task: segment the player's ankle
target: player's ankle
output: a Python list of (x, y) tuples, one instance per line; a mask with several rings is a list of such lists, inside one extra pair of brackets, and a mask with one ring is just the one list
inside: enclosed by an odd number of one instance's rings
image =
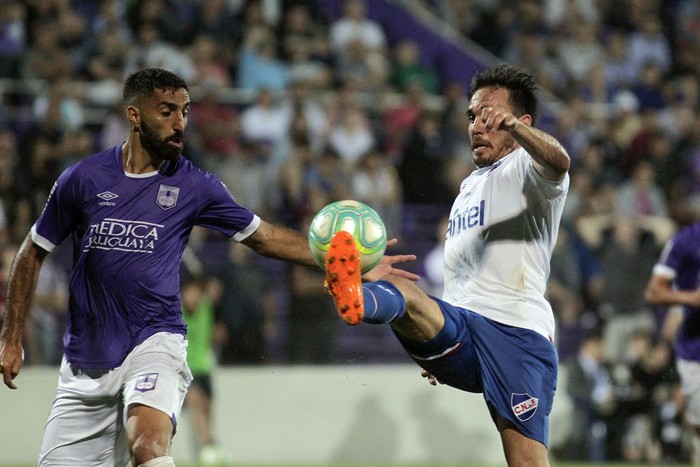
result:
[(363, 322), (371, 324), (388, 324), (394, 322), (403, 316), (405, 312), (406, 305), (404, 297), (394, 284), (388, 281), (381, 280), (374, 282), (366, 283), (363, 285), (364, 303), (364, 311)]

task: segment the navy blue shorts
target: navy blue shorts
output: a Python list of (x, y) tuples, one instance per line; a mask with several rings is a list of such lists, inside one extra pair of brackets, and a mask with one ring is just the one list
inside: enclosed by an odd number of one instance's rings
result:
[(548, 445), (549, 419), (556, 388), (558, 361), (556, 350), (553, 343), (535, 331), (501, 324), (469, 310), (453, 306), (441, 300), (434, 298), (442, 310), (446, 323), (436, 337), (425, 343), (412, 342), (395, 333), (403, 346), (420, 366), (436, 377), (443, 383), (468, 392), (483, 393), (493, 417), (496, 413), (512, 422), (523, 435)]

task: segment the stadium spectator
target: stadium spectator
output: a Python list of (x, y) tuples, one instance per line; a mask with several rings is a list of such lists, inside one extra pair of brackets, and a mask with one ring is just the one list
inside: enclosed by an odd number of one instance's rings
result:
[(273, 274), (271, 267), (257, 262), (249, 250), (232, 244), (226, 250), (223, 263), (213, 272), (221, 283), (222, 291), (218, 314), (225, 326), (227, 338), (221, 347), (220, 362), (224, 365), (259, 365), (265, 363), (268, 357), (267, 342), (279, 329), (276, 312), (277, 304), (269, 281)]
[(191, 81), (195, 85), (211, 85), (223, 87), (230, 87), (232, 82), (229, 73), (227, 63), (221, 57), (222, 50), (213, 37), (205, 34), (198, 34), (194, 39), (189, 49), (189, 53), (194, 67), (194, 74)]
[[(124, 14), (132, 29), (139, 35), (143, 25), (149, 25), (158, 31), (160, 40), (175, 48), (180, 48), (191, 42), (193, 35), (193, 29), (196, 23), (191, 20), (194, 15), (194, 2), (187, 2), (168, 0), (143, 0), (136, 2), (130, 2), (126, 5)], [(149, 62), (136, 65), (141, 67)]]
[(0, 245), (4, 245), (6, 241), (16, 242), (19, 240), (18, 235), (15, 230), (17, 225), (17, 217), (19, 206), (23, 199), (26, 201), (30, 187), (27, 183), (29, 181), (21, 177), (20, 168), (20, 158), (16, 133), (10, 129), (0, 130), (0, 200), (3, 204), (6, 224), (4, 225), (2, 239), (0, 239)]
[(281, 39), (281, 49), (282, 57), (288, 61), (294, 63), (296, 54), (301, 52), (308, 56), (309, 61), (326, 65), (330, 65), (333, 59), (329, 36), (325, 26), (309, 12), (309, 6), (303, 3), (294, 3), (285, 12), (283, 21), (280, 25), (278, 35)]
[(298, 113), (303, 116), (305, 120), (307, 136), (310, 146), (314, 152), (319, 152), (325, 144), (330, 125), (326, 109), (314, 98), (314, 89), (313, 84), (304, 79), (295, 79), (289, 85), (285, 96), (281, 102), (281, 107), (287, 121), (291, 123), (296, 117)]
[(605, 56), (602, 63), (605, 76), (605, 84), (610, 97), (622, 89), (626, 88), (634, 83), (637, 78), (636, 71), (630, 59), (629, 46), (629, 35), (623, 31), (616, 29), (612, 29), (606, 35), (603, 42)]
[(651, 310), (644, 304), (644, 283), (635, 279), (642, 275), (646, 275), (650, 273), (663, 241), (658, 242), (651, 232), (643, 228), (637, 218), (628, 216), (611, 218), (603, 243), (598, 251), (604, 282), (601, 292), (601, 301), (599, 311), (604, 322), (606, 358), (611, 361), (615, 361), (623, 356), (623, 351), (630, 336), (638, 330), (653, 330), (656, 320)]
[(382, 55), (386, 54), (387, 40), (381, 25), (367, 17), (367, 6), (364, 0), (343, 0), (343, 16), (336, 20), (330, 25), (329, 38), (336, 57), (341, 57), (348, 53), (348, 48), (355, 46), (369, 55)]
[(21, 1), (7, 1), (0, 6), (0, 76), (7, 78), (17, 78), (19, 74), (19, 69), (22, 57), (27, 47), (28, 37), (28, 31), (25, 23), (26, 7)]
[[(301, 266), (291, 265), (286, 270), (289, 298), (289, 331), (287, 339), (289, 362), (293, 364), (331, 364), (334, 360), (335, 341), (339, 324), (337, 319), (334, 315), (334, 307), (332, 298), (325, 292), (323, 285), (323, 272)], [(310, 213), (303, 218), (299, 225), (302, 232), (307, 232), (314, 213)]]
[(272, 28), (261, 26), (247, 28), (240, 50), (237, 68), (237, 87), (255, 92), (265, 88), (279, 93), (286, 87), (289, 81), (289, 65), (278, 57), (276, 40)]
[(191, 79), (195, 74), (195, 68), (191, 59), (184, 50), (180, 50), (175, 44), (164, 39), (161, 32), (156, 23), (152, 22), (140, 22), (135, 31), (135, 42), (129, 47), (129, 51), (126, 56), (126, 62), (124, 66), (124, 73), (129, 74), (143, 68), (154, 67), (162, 67), (171, 70), (186, 79)]
[(567, 85), (567, 77), (561, 63), (552, 52), (551, 40), (547, 33), (541, 30), (519, 29), (513, 35), (502, 55), (506, 61), (519, 64), (522, 68), (533, 74), (541, 85), (542, 89), (558, 94), (565, 90)]
[(326, 205), (335, 200), (350, 199), (352, 192), (352, 186), (349, 182), (351, 175), (354, 171), (354, 168), (349, 168), (341, 156), (330, 147), (328, 147), (323, 150), (315, 163), (309, 166), (306, 181), (308, 193), (307, 209), (311, 212), (317, 212)]
[(573, 409), (569, 425), (570, 433), (561, 451), (556, 452), (562, 459), (596, 462), (608, 461), (608, 447), (607, 426), (610, 422), (609, 415), (614, 411), (617, 402), (615, 391), (605, 357), (603, 335), (593, 330), (586, 333), (576, 358), (569, 365), (566, 390), (572, 401)]
[(241, 136), (265, 149), (266, 157), (273, 166), (274, 172), (284, 159), (283, 151), (290, 126), (289, 116), (279, 101), (279, 97), (269, 88), (261, 88), (256, 95), (255, 102), (241, 111)]
[(230, 2), (223, 0), (211, 0), (203, 2), (197, 2), (195, 7), (196, 9), (192, 22), (194, 36), (205, 35), (213, 38), (216, 43), (224, 50), (229, 49), (233, 52), (234, 44), (240, 40), (241, 27), (237, 22), (235, 11), (232, 8)]
[(419, 121), (408, 138), (402, 157), (397, 166), (401, 183), (404, 203), (415, 204), (438, 204), (447, 202), (451, 193), (445, 182), (444, 169), (447, 157), (442, 139), (438, 116), (427, 112), (422, 114)]
[(27, 345), (28, 351), (27, 360), (28, 364), (33, 364), (59, 366), (63, 353), (63, 333), (66, 323), (66, 314), (68, 307), (68, 277), (58, 257), (48, 257), (42, 266), (38, 279), (32, 304), (30, 325), (34, 328), (33, 337), (34, 341), (31, 345)]
[(387, 155), (378, 150), (372, 150), (363, 156), (351, 174), (352, 198), (372, 206), (380, 215), (391, 237), (401, 234), (401, 197), (402, 187), (396, 170)]
[(86, 49), (86, 56), (81, 74), (90, 82), (89, 100), (94, 103), (108, 105), (118, 101), (128, 48), (131, 42), (123, 37), (117, 24), (106, 27), (97, 33), (93, 43)]
[(623, 427), (620, 442), (621, 457), (628, 462), (655, 464), (661, 462), (663, 451), (659, 435), (661, 431), (661, 413), (663, 404), (667, 402), (667, 397), (678, 379), (672, 366), (672, 350), (667, 342), (655, 342), (654, 331), (642, 330), (633, 334), (628, 341), (628, 348), (625, 352), (627, 372), (621, 371), (616, 372), (626, 376), (624, 381), (618, 381), (619, 404), (615, 416), (615, 424)]
[(608, 118), (608, 136), (614, 145), (616, 154), (615, 159), (618, 167), (629, 149), (634, 136), (641, 130), (643, 123), (639, 110), (639, 102), (635, 94), (625, 88), (613, 96), (612, 109)]
[(358, 107), (351, 107), (345, 109), (337, 123), (332, 127), (328, 136), (327, 144), (329, 148), (339, 155), (342, 162), (348, 169), (353, 169), (368, 152), (376, 147), (377, 141), (368, 121), (368, 117), (364, 110)]
[(276, 204), (278, 218), (282, 220), (286, 225), (299, 226), (301, 221), (311, 210), (309, 205), (311, 195), (310, 191), (309, 178), (314, 166), (318, 165), (319, 155), (311, 149), (307, 119), (302, 113), (298, 112), (293, 115), (290, 133), (290, 146), (289, 153), (277, 174), (276, 184), (279, 198)]
[(409, 40), (401, 40), (393, 48), (395, 64), (391, 78), (391, 82), (399, 93), (408, 93), (415, 83), (418, 83), (427, 94), (436, 94), (440, 87), (439, 77), (436, 72), (425, 66), (421, 62), (420, 46), (415, 41)]
[(575, 86), (579, 84), (592, 72), (595, 65), (602, 62), (604, 58), (604, 50), (597, 38), (599, 31), (599, 24), (591, 21), (583, 21), (579, 18), (574, 17), (570, 17), (567, 24), (568, 29), (557, 49), (558, 60), (561, 64), (566, 75), (571, 85)]
[(617, 211), (619, 215), (642, 218), (647, 217), (666, 218), (668, 214), (665, 196), (661, 188), (656, 182), (656, 173), (653, 166), (649, 162), (642, 160), (637, 163), (632, 170), (631, 177), (620, 184), (617, 188)]
[(637, 24), (637, 28), (630, 33), (629, 52), (629, 59), (637, 77), (642, 76), (644, 65), (650, 61), (656, 64), (662, 73), (666, 73), (670, 70), (672, 61), (671, 49), (667, 38), (664, 33), (662, 24), (658, 15), (651, 11), (641, 15)]
[(382, 145), (384, 150), (393, 161), (398, 161), (401, 157), (405, 149), (408, 142), (408, 138), (414, 131), (422, 115), (426, 110), (426, 94), (420, 82), (417, 82), (410, 85), (403, 95), (404, 96), (399, 102), (387, 102), (384, 107), (383, 114), (383, 124)]
[(68, 54), (60, 46), (58, 39), (58, 31), (49, 23), (41, 23), (29, 31), (31, 38), (30, 44), (25, 54), (22, 55), (20, 67), (20, 78), (27, 80), (38, 79), (48, 82), (60, 77), (72, 77), (75, 70)]
[(696, 112), (687, 133), (679, 140), (675, 150), (682, 162), (683, 174), (681, 180), (684, 196), (684, 203), (687, 209), (691, 212), (694, 217), (700, 214), (700, 112)]
[(667, 101), (668, 87), (665, 83), (663, 70), (656, 62), (649, 60), (643, 64), (638, 77), (631, 89), (637, 98), (641, 111), (644, 112), (650, 110), (659, 111), (667, 106)]
[(340, 81), (351, 81), (360, 89), (366, 91), (380, 91), (390, 77), (386, 36), (380, 25), (367, 17), (367, 6), (364, 0), (343, 0), (343, 16), (332, 23), (329, 30), (329, 38), (333, 50), (337, 76)]
[(195, 143), (198, 147), (198, 150), (208, 162), (214, 165), (218, 162), (234, 156), (238, 148), (242, 130), (239, 113), (234, 106), (223, 101), (222, 96), (224, 89), (219, 82), (207, 81), (200, 88), (201, 94), (198, 100), (192, 104), (191, 113), (193, 126), (196, 130), (194, 135)]
[(468, 150), (469, 140), (466, 128), (468, 127), (467, 118), (465, 114), (466, 102), (464, 86), (458, 82), (450, 82), (445, 87), (443, 92), (444, 104), (441, 114), (440, 121), (441, 137), (449, 154), (457, 156), (463, 154)]
[(290, 46), (289, 55), (289, 80), (293, 83), (302, 83), (315, 90), (327, 90), (331, 85), (334, 78), (332, 68), (326, 63), (313, 57), (306, 45), (299, 44)]

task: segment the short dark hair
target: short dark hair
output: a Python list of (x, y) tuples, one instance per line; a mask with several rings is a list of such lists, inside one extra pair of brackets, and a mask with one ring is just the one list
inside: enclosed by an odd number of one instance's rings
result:
[(136, 72), (128, 76), (124, 84), (123, 93), (123, 102), (127, 105), (131, 105), (135, 102), (143, 98), (148, 97), (157, 89), (166, 90), (188, 89), (187, 83), (181, 78), (172, 72), (158, 68), (148, 68)]
[(509, 92), (509, 102), (516, 116), (519, 117), (525, 114), (529, 114), (532, 118), (534, 124), (538, 115), (538, 101), (536, 95), (537, 88), (533, 76), (511, 65), (505, 64), (482, 70), (475, 74), (471, 81), (468, 97), (471, 98), (477, 90), (487, 87), (503, 88)]

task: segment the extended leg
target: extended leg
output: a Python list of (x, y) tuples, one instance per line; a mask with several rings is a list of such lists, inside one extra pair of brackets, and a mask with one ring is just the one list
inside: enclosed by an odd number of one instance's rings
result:
[(333, 238), (326, 259), (326, 287), (333, 296), (339, 314), (346, 323), (354, 325), (363, 321), (372, 324), (390, 323), (395, 330), (403, 336), (416, 342), (424, 342), (435, 337), (444, 325), (444, 317), (437, 303), (432, 299), (412, 281), (395, 275), (388, 276), (379, 281), (362, 284), (360, 268), (360, 256), (352, 237), (348, 232), (340, 231)]

